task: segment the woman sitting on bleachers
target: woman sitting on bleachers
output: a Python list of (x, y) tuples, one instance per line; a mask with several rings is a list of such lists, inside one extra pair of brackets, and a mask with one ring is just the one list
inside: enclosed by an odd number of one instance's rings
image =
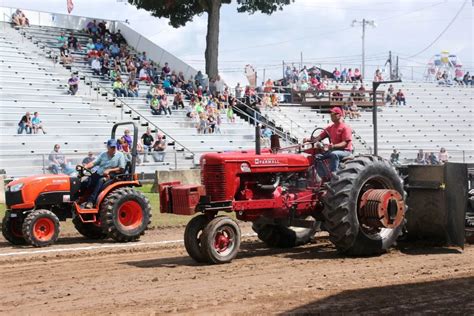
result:
[(118, 76), (116, 76), (115, 80), (113, 83), (112, 88), (114, 92), (117, 97), (125, 97), (127, 96), (127, 92), (125, 89), (121, 78), (119, 74)]
[(25, 14), (19, 9), (18, 8), (12, 16), (12, 22), (17, 26), (29, 26), (29, 21)]
[(138, 81), (136, 80), (129, 80), (128, 83), (127, 87), (127, 91), (128, 97), (138, 97), (138, 92), (139, 88)]

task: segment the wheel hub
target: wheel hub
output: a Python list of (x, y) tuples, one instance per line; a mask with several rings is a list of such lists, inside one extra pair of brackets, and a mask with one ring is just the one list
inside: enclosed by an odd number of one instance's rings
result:
[(362, 224), (374, 228), (394, 228), (399, 226), (404, 218), (405, 210), (405, 206), (403, 198), (399, 192), (395, 190), (381, 189), (370, 189), (364, 193), (361, 199), (359, 207), (359, 218)]
[(223, 232), (220, 232), (216, 234), (214, 246), (217, 251), (221, 252), (226, 250), (231, 242), (231, 240), (228, 235)]
[(33, 228), (34, 234), (37, 239), (42, 240), (50, 240), (54, 233), (54, 224), (50, 219), (46, 218), (41, 218), (36, 221), (36, 222)]

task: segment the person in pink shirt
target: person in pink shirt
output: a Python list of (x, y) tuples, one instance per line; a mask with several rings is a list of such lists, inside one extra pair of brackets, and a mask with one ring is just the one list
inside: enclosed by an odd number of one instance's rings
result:
[(349, 68), (347, 74), (347, 82), (351, 83), (352, 82), (354, 81), (354, 76), (353, 72), (351, 68)]
[[(331, 174), (336, 171), (341, 160), (351, 154), (353, 149), (352, 140), (352, 130), (349, 125), (345, 124), (343, 120), (344, 116), (344, 112), (340, 107), (335, 107), (330, 110), (332, 124), (327, 127), (316, 137), (303, 139), (303, 142), (318, 142), (329, 137), (330, 143), (324, 146), (325, 153), (321, 154), (317, 154), (315, 157), (315, 162), (318, 173), (321, 177), (328, 177), (327, 170), (328, 169)], [(324, 160), (328, 160), (328, 167), (323, 163)]]
[(360, 81), (362, 84), (363, 77), (362, 79), (362, 75), (359, 69), (357, 68), (355, 68), (354, 73), (354, 80), (356, 81)]

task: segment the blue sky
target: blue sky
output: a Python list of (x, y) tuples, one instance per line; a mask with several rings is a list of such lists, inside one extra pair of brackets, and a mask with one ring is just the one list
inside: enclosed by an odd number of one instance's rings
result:
[[(400, 57), (401, 70), (405, 77), (420, 76), (429, 58), (444, 49), (458, 55), (466, 69), (474, 70), (473, 49), (473, 3), (468, 0), (459, 15), (441, 37), (434, 41), (450, 23), (463, 4), (465, 0), (296, 0), (293, 4), (270, 16), (259, 14), (237, 14), (235, 5), (223, 5), (221, 13), (220, 55), (219, 60), (221, 74), (231, 85), (238, 81), (245, 82), (243, 67), (247, 64), (253, 64), (261, 79), (265, 68), (265, 77), (281, 77), (283, 60), (289, 63), (299, 63), (302, 53), (304, 65), (319, 65), (331, 69), (336, 66), (358, 67), (361, 63), (361, 27), (351, 27), (351, 21), (364, 18), (375, 21), (378, 26), (366, 28), (366, 54), (367, 76), (372, 76), (372, 68), (383, 65), (388, 56), (389, 50)], [(197, 17), (183, 28), (175, 29), (169, 26), (167, 20), (151, 17), (147, 12), (115, 0), (74, 0), (75, 8), (72, 14), (130, 21), (130, 26), (161, 46), (198, 69), (204, 69), (204, 57), (207, 16)], [(62, 13), (66, 13), (66, 0), (37, 1), (33, 0), (2, 0), (0, 5)], [(420, 53), (431, 44), (432, 46)]]

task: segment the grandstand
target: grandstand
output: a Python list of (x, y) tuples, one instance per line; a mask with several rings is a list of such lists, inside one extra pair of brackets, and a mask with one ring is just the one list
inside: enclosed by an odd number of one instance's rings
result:
[[(172, 145), (168, 146), (164, 162), (145, 163), (136, 168), (139, 173), (152, 173), (156, 170), (187, 169), (194, 167), (202, 153), (210, 151), (227, 151), (253, 148), (255, 139), (253, 127), (239, 116), (235, 122), (229, 122), (223, 117), (220, 134), (198, 134), (195, 120), (187, 118), (184, 110), (173, 110), (172, 115), (152, 116), (145, 97), (149, 86), (142, 81), (137, 98), (119, 98), (113, 94), (111, 81), (94, 75), (86, 59), (84, 50), (73, 51), (74, 62), (66, 67), (58, 63), (58, 45), (56, 39), (61, 32), (68, 34), (73, 31), (81, 46), (86, 47), (89, 35), (81, 29), (86, 18), (79, 18), (82, 24), (64, 23), (65, 28), (46, 24), (17, 29), (4, 22), (0, 30), (0, 61), (2, 71), (0, 75), (0, 119), (1, 141), (0, 167), (10, 178), (48, 171), (48, 155), (57, 142), (63, 151), (73, 164), (80, 163), (90, 150), (96, 154), (103, 150), (114, 122), (134, 120), (140, 127), (140, 136), (147, 127), (165, 134)], [(404, 82), (395, 86), (404, 90), (407, 100), (407, 106), (379, 106), (379, 154), (388, 158), (393, 149), (400, 150), (402, 161), (409, 163), (413, 161), (419, 149), (437, 153), (442, 146), (448, 150), (450, 162), (474, 162), (473, 134), (472, 89), (457, 86), (441, 87), (433, 83)], [(266, 121), (271, 121), (293, 139), (301, 139), (310, 134), (315, 127), (324, 127), (330, 122), (329, 116), (318, 108), (293, 104), (283, 104), (280, 111), (261, 109)], [(373, 151), (372, 117), (371, 108), (366, 108), (359, 119), (347, 120), (354, 130), (355, 153), (369, 153)], [(40, 113), (48, 134), (17, 134), (18, 121), (26, 111)], [(67, 94), (67, 81), (72, 72), (77, 72), (81, 80), (78, 94), (73, 96)], [(128, 42), (135, 34), (119, 23), (112, 26), (122, 30)], [(194, 75), (189, 65), (179, 64), (176, 70), (185, 69), (187, 75)], [(340, 89), (350, 89), (351, 85), (339, 84)], [(164, 56), (176, 59), (163, 51), (160, 58)], [(124, 81), (129, 76), (123, 72)], [(173, 94), (167, 97), (172, 100)], [(372, 89), (367, 85), (366, 90)]]

